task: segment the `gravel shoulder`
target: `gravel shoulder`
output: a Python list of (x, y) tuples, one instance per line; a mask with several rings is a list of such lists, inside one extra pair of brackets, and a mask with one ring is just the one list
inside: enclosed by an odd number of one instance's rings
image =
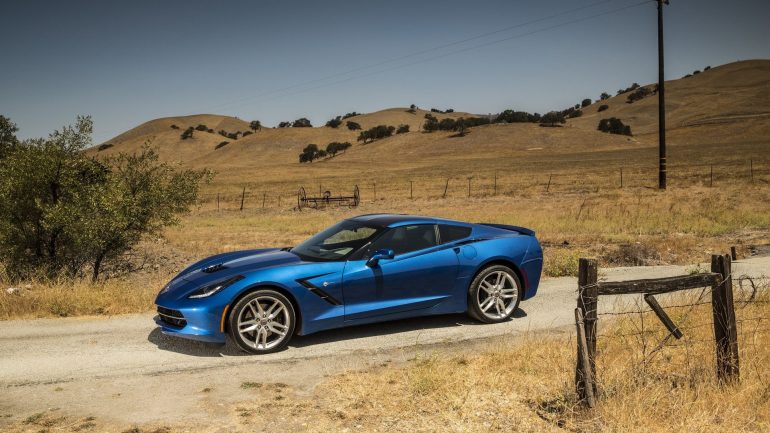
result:
[[(102, 318), (70, 318), (8, 321), (0, 323), (0, 426), (17, 421), (33, 413), (58, 408), (68, 414), (99, 417), (119, 423), (176, 422), (213, 422), (230, 414), (232, 404), (247, 399), (259, 390), (240, 388), (243, 382), (286, 383), (299, 393), (309, 393), (325, 376), (349, 369), (358, 369), (387, 362), (402, 362), (420, 353), (470, 351), (479, 346), (520, 338), (542, 338), (545, 334), (572, 333), (577, 280), (569, 277), (544, 280), (536, 298), (523, 302), (515, 320), (495, 325), (480, 325), (460, 314), (354, 327), (295, 338), (287, 351), (261, 356), (246, 356), (230, 345), (218, 346), (185, 341), (162, 335), (154, 325), (151, 313)], [(601, 277), (609, 281), (682, 275), (688, 271), (681, 265), (601, 269)], [(755, 276), (770, 275), (770, 256), (734, 262), (734, 274)], [(608, 303), (599, 307), (609, 311), (617, 307)]]

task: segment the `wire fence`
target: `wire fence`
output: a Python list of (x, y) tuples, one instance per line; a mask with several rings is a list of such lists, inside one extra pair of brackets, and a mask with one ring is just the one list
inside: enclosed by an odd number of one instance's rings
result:
[[(253, 183), (223, 187), (218, 191), (207, 191), (200, 195), (201, 208), (208, 210), (224, 210), (269, 209), (296, 210), (299, 190), (303, 187), (309, 197), (321, 197), (328, 191), (332, 196), (347, 195), (358, 185), (362, 203), (394, 200), (478, 198), (500, 196), (514, 197), (521, 194), (595, 193), (601, 191), (637, 188), (657, 189), (657, 167), (615, 165), (611, 162), (592, 160), (590, 166), (584, 166), (588, 161), (574, 160), (574, 168), (552, 168), (553, 161), (524, 161), (525, 166), (514, 169), (497, 169), (486, 172), (469, 172), (423, 175), (410, 173), (377, 178), (372, 177), (326, 178), (297, 184), (275, 181), (263, 184)], [(770, 162), (758, 159), (721, 161), (717, 164), (669, 164), (668, 169), (668, 184), (672, 187), (712, 187), (730, 185), (770, 185)]]

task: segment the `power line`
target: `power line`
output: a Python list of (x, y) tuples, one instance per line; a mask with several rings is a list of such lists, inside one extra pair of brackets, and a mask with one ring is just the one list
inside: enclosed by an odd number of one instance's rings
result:
[(604, 4), (613, 2), (615, 0), (601, 0), (583, 6), (570, 9), (543, 17), (520, 23), (470, 37), (439, 45), (381, 61), (367, 65), (328, 75), (320, 78), (307, 81), (268, 91), (255, 95), (245, 97), (219, 104), (211, 107), (214, 110), (230, 106), (232, 104), (238, 104), (245, 101), (286, 91), (338, 77), (362, 71), (439, 50), (462, 44), (508, 31), (538, 23), (585, 10)]
[[(558, 24), (531, 31), (510, 36), (479, 44), (439, 55), (429, 57), (412, 62), (384, 69), (315, 86), (294, 92), (277, 95), (273, 97), (265, 99), (265, 101), (272, 101), (284, 97), (296, 95), (326, 87), (337, 85), (356, 80), (424, 63), (448, 56), (454, 55), (492, 45), (529, 36), (562, 27), (586, 21), (641, 6), (655, 0), (644, 0), (642, 1), (628, 5), (585, 17), (568, 21)], [(225, 105), (230, 107), (242, 105), (253, 97), (243, 99), (238, 102), (233, 102)], [(299, 87), (306, 84), (298, 85), (291, 87)], [(325, 79), (314, 80), (321, 81)]]

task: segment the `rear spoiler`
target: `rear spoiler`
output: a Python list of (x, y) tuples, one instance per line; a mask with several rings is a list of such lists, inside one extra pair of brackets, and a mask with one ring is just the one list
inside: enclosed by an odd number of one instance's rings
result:
[(500, 229), (517, 232), (523, 235), (530, 236), (535, 236), (535, 232), (530, 229), (518, 226), (498, 224), (488, 223), (478, 223), (481, 225), (487, 226)]

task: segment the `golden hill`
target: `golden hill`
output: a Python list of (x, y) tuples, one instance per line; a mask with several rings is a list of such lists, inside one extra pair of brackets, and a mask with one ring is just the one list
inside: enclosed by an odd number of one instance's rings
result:
[[(568, 172), (580, 181), (584, 173), (634, 167), (640, 175), (655, 181), (653, 170), (657, 162), (657, 95), (652, 95), (631, 104), (626, 103), (627, 93), (584, 107), (582, 117), (570, 120), (561, 128), (546, 128), (533, 124), (498, 124), (476, 127), (463, 137), (447, 132), (424, 133), (420, 131), (426, 111), (408, 112), (408, 108), (393, 108), (344, 119), (357, 122), (365, 129), (381, 124), (396, 126), (408, 123), (411, 131), (364, 145), (356, 142), (359, 131), (349, 131), (343, 123), (338, 129), (320, 126), (309, 128), (265, 128), (234, 141), (215, 133), (221, 129), (232, 132), (249, 130), (248, 123), (233, 117), (206, 115), (166, 118), (149, 121), (109, 141), (113, 146), (101, 152), (90, 151), (102, 155), (134, 151), (148, 141), (159, 150), (162, 159), (194, 168), (210, 168), (217, 172), (215, 183), (216, 191), (232, 191), (244, 186), (289, 193), (299, 185), (320, 183), (345, 189), (355, 183), (402, 182), (406, 179), (428, 179), (438, 187), (441, 179), (489, 176), (498, 171), (503, 175), (527, 178), (542, 177), (543, 173)], [(709, 163), (729, 143), (732, 147), (725, 159), (770, 158), (770, 60), (753, 60), (720, 66), (691, 77), (667, 81), (669, 164)], [(332, 141), (350, 142), (354, 146), (342, 155), (308, 164), (298, 164), (298, 155), (307, 144), (314, 143), (322, 148)], [(617, 116), (632, 127), (634, 137), (606, 134), (596, 130), (599, 119)], [(187, 127), (199, 124), (212, 128), (214, 133), (196, 131), (192, 139), (180, 140), (180, 134)], [(447, 114), (433, 113), (438, 119), (474, 116), (468, 113), (456, 112)], [(603, 103), (610, 107), (601, 113), (596, 112)], [(229, 143), (217, 150), (216, 145), (224, 141)], [(181, 129), (170, 129), (173, 123)]]
[[(762, 139), (770, 136), (770, 60), (748, 60), (719, 66), (689, 77), (666, 82), (666, 111), (667, 135), (672, 143), (729, 142)], [(595, 130), (601, 118), (617, 117), (632, 127), (632, 131), (639, 139), (657, 143), (658, 113), (658, 95), (652, 95), (632, 103), (626, 103), (628, 92), (603, 101), (597, 102), (583, 109), (583, 116), (569, 121), (570, 125), (583, 129)], [(602, 104), (608, 105), (608, 109), (602, 112), (596, 112)]]

